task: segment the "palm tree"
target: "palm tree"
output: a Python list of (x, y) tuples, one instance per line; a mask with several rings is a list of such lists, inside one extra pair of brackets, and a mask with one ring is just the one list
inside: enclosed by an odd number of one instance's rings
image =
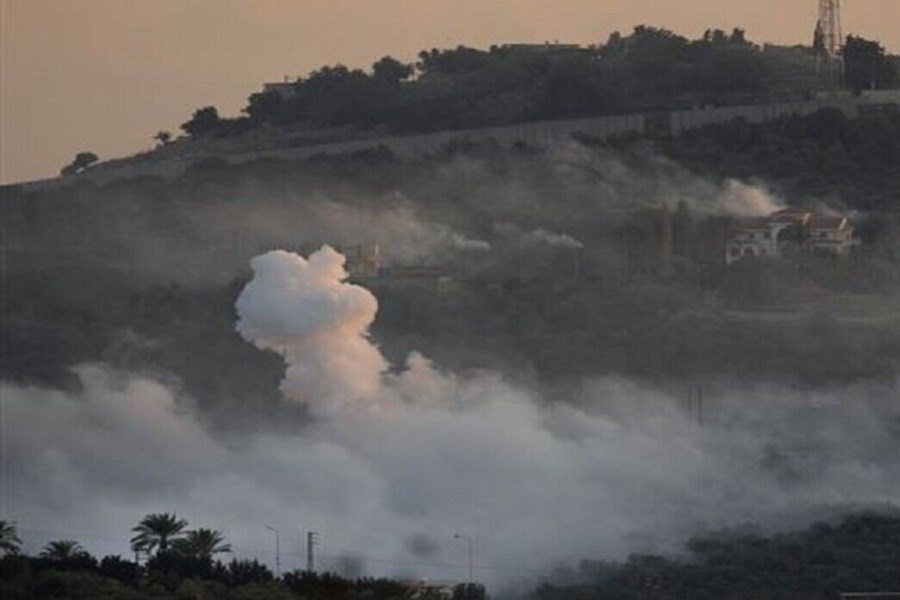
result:
[(86, 555), (87, 553), (79, 542), (72, 540), (63, 539), (49, 542), (41, 552), (39, 557), (59, 561), (66, 561)]
[(178, 553), (183, 555), (206, 560), (211, 559), (215, 554), (228, 553), (232, 552), (230, 544), (225, 543), (225, 537), (221, 532), (214, 530), (202, 528), (186, 532), (185, 537), (173, 541), (172, 548)]
[(16, 525), (4, 520), (0, 520), (0, 550), (5, 554), (17, 554), (22, 543), (20, 539), (17, 537)]
[(188, 524), (186, 520), (177, 518), (175, 514), (164, 513), (148, 514), (131, 530), (137, 534), (130, 540), (132, 548), (135, 552), (151, 552), (155, 549), (160, 552), (165, 552), (173, 541), (180, 538)]

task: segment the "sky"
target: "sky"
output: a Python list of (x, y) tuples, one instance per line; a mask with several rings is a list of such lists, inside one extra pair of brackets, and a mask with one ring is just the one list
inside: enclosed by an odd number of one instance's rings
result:
[[(816, 0), (397, 0), (0, 0), (0, 184), (53, 176), (80, 151), (94, 151), (104, 160), (152, 148), (152, 135), (160, 130), (176, 131), (197, 107), (215, 105), (223, 115), (236, 115), (263, 82), (297, 77), (325, 64), (341, 63), (364, 68), (385, 54), (411, 61), (422, 48), (464, 46), (485, 47), (495, 43), (559, 41), (584, 44), (603, 42), (613, 30), (627, 31), (641, 23), (664, 27), (694, 37), (711, 27), (743, 27), (754, 42), (809, 43), (816, 18)], [(844, 0), (844, 32), (880, 40), (890, 52), (900, 52), (900, 0)]]

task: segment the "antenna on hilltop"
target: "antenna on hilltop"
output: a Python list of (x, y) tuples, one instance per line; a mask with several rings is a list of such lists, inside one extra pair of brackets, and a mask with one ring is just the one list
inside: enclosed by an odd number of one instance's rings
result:
[(841, 18), (841, 0), (819, 0), (819, 26), (822, 33), (823, 48), (825, 52), (831, 59), (840, 60), (843, 42), (843, 38)]
[(828, 66), (829, 82), (832, 87), (835, 83), (835, 76), (843, 72), (843, 62), (842, 58), (843, 40), (841, 13), (841, 0), (819, 0), (819, 14), (815, 32), (814, 47), (818, 55), (817, 60), (825, 60)]

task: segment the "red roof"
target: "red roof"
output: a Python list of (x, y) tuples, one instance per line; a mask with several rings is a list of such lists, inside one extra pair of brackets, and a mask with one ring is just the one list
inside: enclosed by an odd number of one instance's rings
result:
[(737, 221), (736, 228), (740, 230), (766, 230), (770, 229), (771, 219), (767, 217), (754, 217), (752, 218), (744, 218)]
[(777, 211), (771, 214), (770, 217), (774, 222), (783, 223), (806, 223), (813, 214), (809, 211), (804, 209), (791, 207)]
[(846, 217), (836, 216), (815, 216), (810, 220), (809, 227), (812, 229), (842, 229), (845, 225), (847, 221)]

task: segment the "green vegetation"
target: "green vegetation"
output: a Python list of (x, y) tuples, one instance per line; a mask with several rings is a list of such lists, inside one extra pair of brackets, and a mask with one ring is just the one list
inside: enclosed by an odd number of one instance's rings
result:
[(265, 600), (281, 598), (295, 600), (393, 600), (407, 597), (407, 589), (397, 582), (385, 579), (346, 579), (330, 573), (319, 574), (295, 571), (278, 578), (264, 565), (255, 560), (232, 560), (226, 564), (213, 559), (215, 555), (232, 551), (220, 532), (201, 528), (185, 532), (188, 523), (172, 514), (148, 514), (134, 530), (141, 532), (142, 549), (149, 547), (156, 550), (144, 564), (108, 555), (99, 561), (74, 540), (57, 540), (49, 542), (37, 557), (18, 555), (20, 543), (13, 525), (0, 521), (4, 555), (0, 560), (0, 597), (5, 599), (64, 600), (126, 599), (143, 600), (182, 599)]
[(91, 165), (99, 160), (99, 158), (94, 152), (79, 152), (70, 164), (62, 168), (60, 173), (64, 176), (71, 175), (76, 175), (81, 173), (87, 169)]
[[(624, 563), (585, 561), (567, 579), (578, 583), (541, 585), (532, 595), (536, 600), (653, 598), (657, 599), (776, 598), (788, 600), (833, 600), (839, 592), (900, 590), (900, 571), (895, 564), (900, 553), (900, 517), (894, 509), (882, 513), (866, 512), (850, 514), (834, 522), (820, 522), (804, 530), (767, 536), (746, 528), (690, 539), (684, 556), (633, 555)], [(72, 540), (51, 542), (38, 558), (9, 554), (0, 559), (0, 597), (39, 599), (176, 599), (211, 598), (233, 600), (272, 598), (319, 600), (387, 600), (409, 598), (409, 589), (390, 579), (347, 579), (336, 575), (294, 571), (278, 577), (256, 560), (233, 560), (227, 564), (212, 561), (211, 556), (193, 557), (162, 551), (142, 565), (112, 555), (97, 561)], [(460, 585), (453, 596), (457, 600), (484, 596), (466, 594), (466, 586)]]
[(4, 520), (0, 520), (0, 551), (5, 555), (12, 555), (17, 554), (21, 546), (22, 541), (18, 538), (15, 525)]
[(147, 515), (133, 530), (137, 535), (131, 539), (132, 549), (136, 552), (144, 552), (149, 554), (155, 550), (159, 552), (166, 552), (169, 548), (171, 543), (180, 540), (187, 525), (187, 521), (180, 519), (174, 514), (161, 513)]
[(862, 592), (895, 591), (900, 589), (900, 568), (896, 565), (900, 551), (900, 520), (897, 516), (863, 513), (849, 516), (835, 524), (819, 523), (802, 532), (768, 536), (737, 531), (695, 539), (688, 544), (689, 556), (678, 559), (647, 555), (633, 555), (623, 564), (584, 562), (580, 575), (586, 583), (567, 586), (546, 585), (535, 594), (538, 600), (614, 600), (636, 598), (709, 600), (725, 598), (765, 598), (791, 600), (833, 600), (842, 592)]
[[(241, 118), (221, 119), (212, 106), (198, 110), (182, 127), (192, 138), (208, 134), (233, 135), (262, 124), (314, 128), (341, 126), (395, 132), (419, 132), (499, 125), (531, 121), (745, 103), (788, 98), (805, 98), (820, 85), (815, 48), (759, 46), (747, 40), (743, 30), (710, 30), (694, 41), (664, 29), (641, 25), (628, 35), (613, 33), (606, 43), (583, 48), (564, 45), (496, 45), (485, 51), (461, 46), (454, 49), (422, 51), (415, 65), (404, 64), (389, 56), (376, 61), (369, 72), (340, 65), (326, 66), (278, 89), (252, 94)], [(847, 42), (847, 80), (852, 89), (887, 88), (897, 83), (897, 74), (878, 43), (851, 36)]]
[[(735, 320), (719, 311), (735, 301), (757, 307), (785, 297), (797, 279), (795, 270), (788, 282), (760, 264), (724, 275), (680, 250), (668, 280), (623, 279), (620, 232), (623, 216), (666, 199), (674, 212), (680, 199), (712, 202), (724, 179), (759, 180), (789, 203), (868, 211), (857, 218), (865, 259), (842, 272), (824, 260), (807, 266), (803, 275), (825, 297), (830, 291), (868, 294), (868, 304), (884, 299), (884, 315), (894, 311), (890, 298), (900, 283), (900, 222), (894, 215), (900, 200), (900, 115), (887, 113), (853, 120), (831, 111), (758, 125), (740, 121), (704, 128), (667, 141), (630, 140), (580, 147), (574, 160), (528, 148), (503, 149), (490, 144), (454, 147), (437, 156), (406, 162), (382, 152), (299, 161), (264, 161), (235, 165), (213, 160), (197, 165), (173, 182), (145, 178), (99, 186), (84, 182), (54, 191), (7, 195), (5, 210), (14, 239), (10, 249), (10, 293), (0, 300), (10, 357), (0, 367), (4, 379), (63, 387), (73, 382), (70, 365), (101, 360), (123, 369), (159, 368), (177, 375), (203, 408), (229, 415), (282, 415), (291, 410), (277, 399), (281, 365), (276, 356), (255, 351), (233, 334), (233, 305), (250, 257), (263, 249), (341, 239), (318, 224), (325, 199), (338, 204), (351, 224), (375, 211), (423, 223), (443, 223), (470, 237), (497, 242), (490, 269), (442, 264), (459, 282), (451, 291), (386, 286), (375, 290), (381, 307), (372, 332), (392, 361), (399, 362), (414, 348), (452, 370), (486, 366), (510, 373), (526, 367), (547, 380), (607, 372), (651, 378), (729, 376), (826, 383), (894, 378), (900, 349), (900, 331), (890, 323), (840, 321), (814, 338), (804, 334), (802, 319), (785, 324)], [(515, 223), (523, 232), (542, 227), (584, 240), (579, 281), (572, 281), (573, 253), (557, 249), (502, 248), (495, 223)], [(679, 214), (698, 235), (707, 229), (704, 214)], [(390, 253), (402, 242), (387, 235), (377, 238)], [(647, 237), (642, 244), (652, 254), (655, 242)], [(722, 258), (712, 246), (713, 266)]]
[(185, 537), (174, 540), (172, 545), (173, 551), (180, 555), (201, 560), (209, 560), (219, 554), (231, 553), (231, 546), (225, 542), (224, 535), (218, 531), (202, 528), (186, 532)]
[(843, 51), (846, 84), (849, 89), (856, 91), (867, 89), (881, 89), (893, 86), (898, 83), (898, 71), (886, 55), (884, 49), (878, 42), (851, 35), (847, 37)]
[(79, 558), (88, 554), (80, 543), (73, 540), (64, 539), (49, 542), (41, 552), (40, 557), (54, 561), (64, 562)]
[(660, 141), (660, 148), (667, 156), (705, 176), (716, 178), (729, 177), (745, 180), (763, 180), (781, 196), (792, 199), (798, 204), (828, 200), (835, 202), (835, 208), (893, 211), (900, 209), (900, 110), (857, 120), (849, 119), (838, 110), (825, 110), (806, 117), (788, 117), (763, 125), (753, 125), (741, 120), (686, 132), (677, 137)]

